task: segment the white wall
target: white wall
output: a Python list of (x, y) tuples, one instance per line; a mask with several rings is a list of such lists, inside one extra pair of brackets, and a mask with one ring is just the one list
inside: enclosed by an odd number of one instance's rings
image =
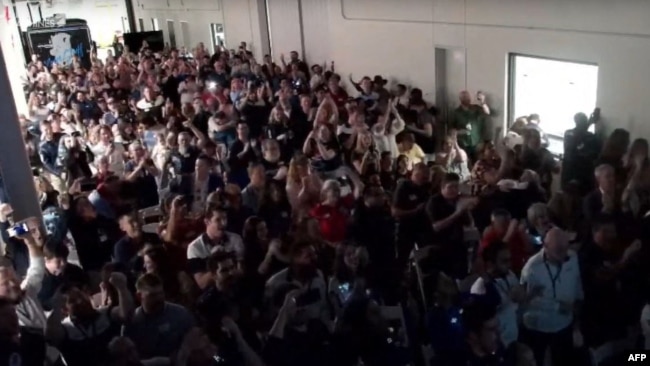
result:
[[(165, 42), (169, 42), (169, 33), (167, 20), (173, 20), (176, 40), (176, 46), (179, 48), (183, 46), (190, 50), (195, 47), (199, 42), (203, 42), (209, 50), (212, 44), (210, 23), (223, 24), (223, 13), (221, 0), (213, 0), (209, 1), (201, 0), (133, 0), (136, 23), (138, 25), (138, 18), (142, 18), (145, 27), (144, 31), (152, 31), (152, 19), (158, 19), (159, 29), (163, 31)], [(188, 22), (187, 29), (190, 35), (184, 35), (180, 22)], [(184, 44), (186, 40), (190, 41), (190, 44)]]
[[(465, 74), (466, 88), (473, 92), (479, 89), (486, 91), (499, 115), (499, 123), (504, 121), (506, 93), (507, 55), (512, 52), (538, 56), (597, 63), (599, 67), (598, 105), (603, 109), (603, 119), (610, 128), (619, 127), (628, 128), (632, 133), (650, 137), (650, 124), (646, 123), (645, 99), (650, 93), (650, 74), (646, 71), (650, 62), (650, 2), (639, 0), (622, 0), (614, 2), (605, 0), (475, 0), (310, 0), (326, 2), (328, 7), (330, 42), (329, 47), (340, 71), (345, 75), (350, 71), (356, 75), (380, 73), (421, 88), (431, 95), (435, 90), (435, 47), (465, 48), (466, 52)], [(306, 44), (307, 52), (312, 45)], [(568, 129), (572, 121), (567, 121)]]
[(265, 0), (221, 0), (223, 3), (223, 11), (226, 41), (229, 48), (236, 48), (242, 40), (247, 43), (249, 49), (260, 62), (263, 55), (270, 53), (270, 48), (268, 26), (265, 5)]
[[(67, 18), (76, 18), (86, 20), (90, 29), (92, 39), (100, 46), (108, 45), (112, 44), (114, 35), (118, 32), (128, 32), (129, 28), (125, 2), (124, 0), (52, 0), (49, 6), (46, 1), (41, 1), (41, 12), (44, 19), (54, 14), (65, 14)], [(21, 27), (24, 31), (31, 23), (27, 2), (17, 2), (16, 6)], [(41, 21), (38, 10), (38, 6), (31, 6), (33, 22)]]

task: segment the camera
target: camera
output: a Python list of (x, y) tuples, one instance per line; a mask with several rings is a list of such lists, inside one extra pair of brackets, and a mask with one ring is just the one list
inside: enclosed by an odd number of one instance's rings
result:
[(7, 230), (8, 235), (11, 237), (17, 237), (22, 236), (28, 233), (29, 231), (27, 224), (23, 223), (22, 223), (8, 229)]

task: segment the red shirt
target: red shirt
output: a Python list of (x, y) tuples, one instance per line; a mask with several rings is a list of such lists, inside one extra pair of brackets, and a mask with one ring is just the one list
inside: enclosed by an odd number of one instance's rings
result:
[(323, 205), (322, 203), (319, 203), (309, 211), (310, 216), (318, 220), (322, 237), (327, 241), (334, 244), (338, 244), (346, 239), (346, 235), (350, 213), (350, 208), (354, 202), (354, 197), (351, 195), (341, 198), (336, 206)]
[(330, 90), (330, 94), (333, 100), (339, 109), (344, 108), (347, 101), (349, 97), (347, 93), (344, 89), (340, 87), (336, 93)]
[[(510, 252), (512, 269), (515, 273), (519, 273), (528, 259), (528, 255), (526, 249), (526, 244), (525, 239), (520, 233), (516, 233), (511, 236), (510, 240), (506, 243)], [(484, 233), (480, 243), (479, 251), (479, 255), (481, 254), (484, 248), (485, 248), (495, 241), (503, 240), (503, 235), (499, 235), (492, 228), (488, 228)]]

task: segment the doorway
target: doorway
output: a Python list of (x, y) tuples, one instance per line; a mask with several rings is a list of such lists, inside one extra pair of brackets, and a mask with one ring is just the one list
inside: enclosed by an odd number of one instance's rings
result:
[(139, 18), (138, 21), (139, 26), (139, 30), (140, 32), (144, 32), (145, 31), (144, 24), (144, 20), (143, 18)]
[(187, 50), (191, 50), (193, 46), (190, 44), (191, 42), (190, 36), (189, 23), (185, 21), (180, 22), (181, 26), (181, 30), (182, 34), (183, 44), (182, 46)]
[(153, 31), (158, 31), (159, 29), (159, 24), (157, 19), (156, 18), (152, 18), (151, 20), (152, 28)]
[(210, 23), (210, 29), (212, 44), (212, 53), (216, 52), (217, 47), (225, 47), (225, 34), (223, 24), (217, 23)]
[(174, 20), (167, 20), (167, 26), (168, 30), (170, 47), (172, 48), (176, 48), (176, 41), (175, 28), (175, 24)]
[[(435, 47), (435, 68), (436, 98), (435, 102), (439, 112), (441, 120), (447, 120), (453, 109), (457, 107), (458, 103), (458, 94), (462, 91), (466, 89), (466, 54), (464, 48), (450, 47)], [(446, 128), (442, 128), (436, 132), (446, 135)]]
[(598, 78), (598, 68), (596, 64), (566, 61), (518, 54), (511, 54), (509, 58), (510, 77), (509, 90), (509, 112), (508, 119), (509, 123), (520, 117), (538, 113), (540, 120), (540, 126), (549, 139), (549, 151), (555, 154), (561, 154), (563, 150), (563, 138), (565, 131), (574, 127), (573, 118), (576, 113), (582, 112), (589, 116), (596, 106)]

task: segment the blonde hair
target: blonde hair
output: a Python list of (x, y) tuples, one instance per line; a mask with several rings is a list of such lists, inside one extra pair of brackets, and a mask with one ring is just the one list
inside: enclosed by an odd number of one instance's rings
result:
[(325, 199), (328, 192), (336, 190), (339, 192), (341, 191), (341, 184), (339, 181), (332, 179), (327, 179), (323, 184), (321, 190), (321, 199)]
[(303, 155), (295, 155), (290, 161), (288, 170), (287, 175), (287, 179), (295, 183), (301, 183), (301, 178), (299, 175), (298, 166), (309, 167), (309, 161), (307, 157)]

